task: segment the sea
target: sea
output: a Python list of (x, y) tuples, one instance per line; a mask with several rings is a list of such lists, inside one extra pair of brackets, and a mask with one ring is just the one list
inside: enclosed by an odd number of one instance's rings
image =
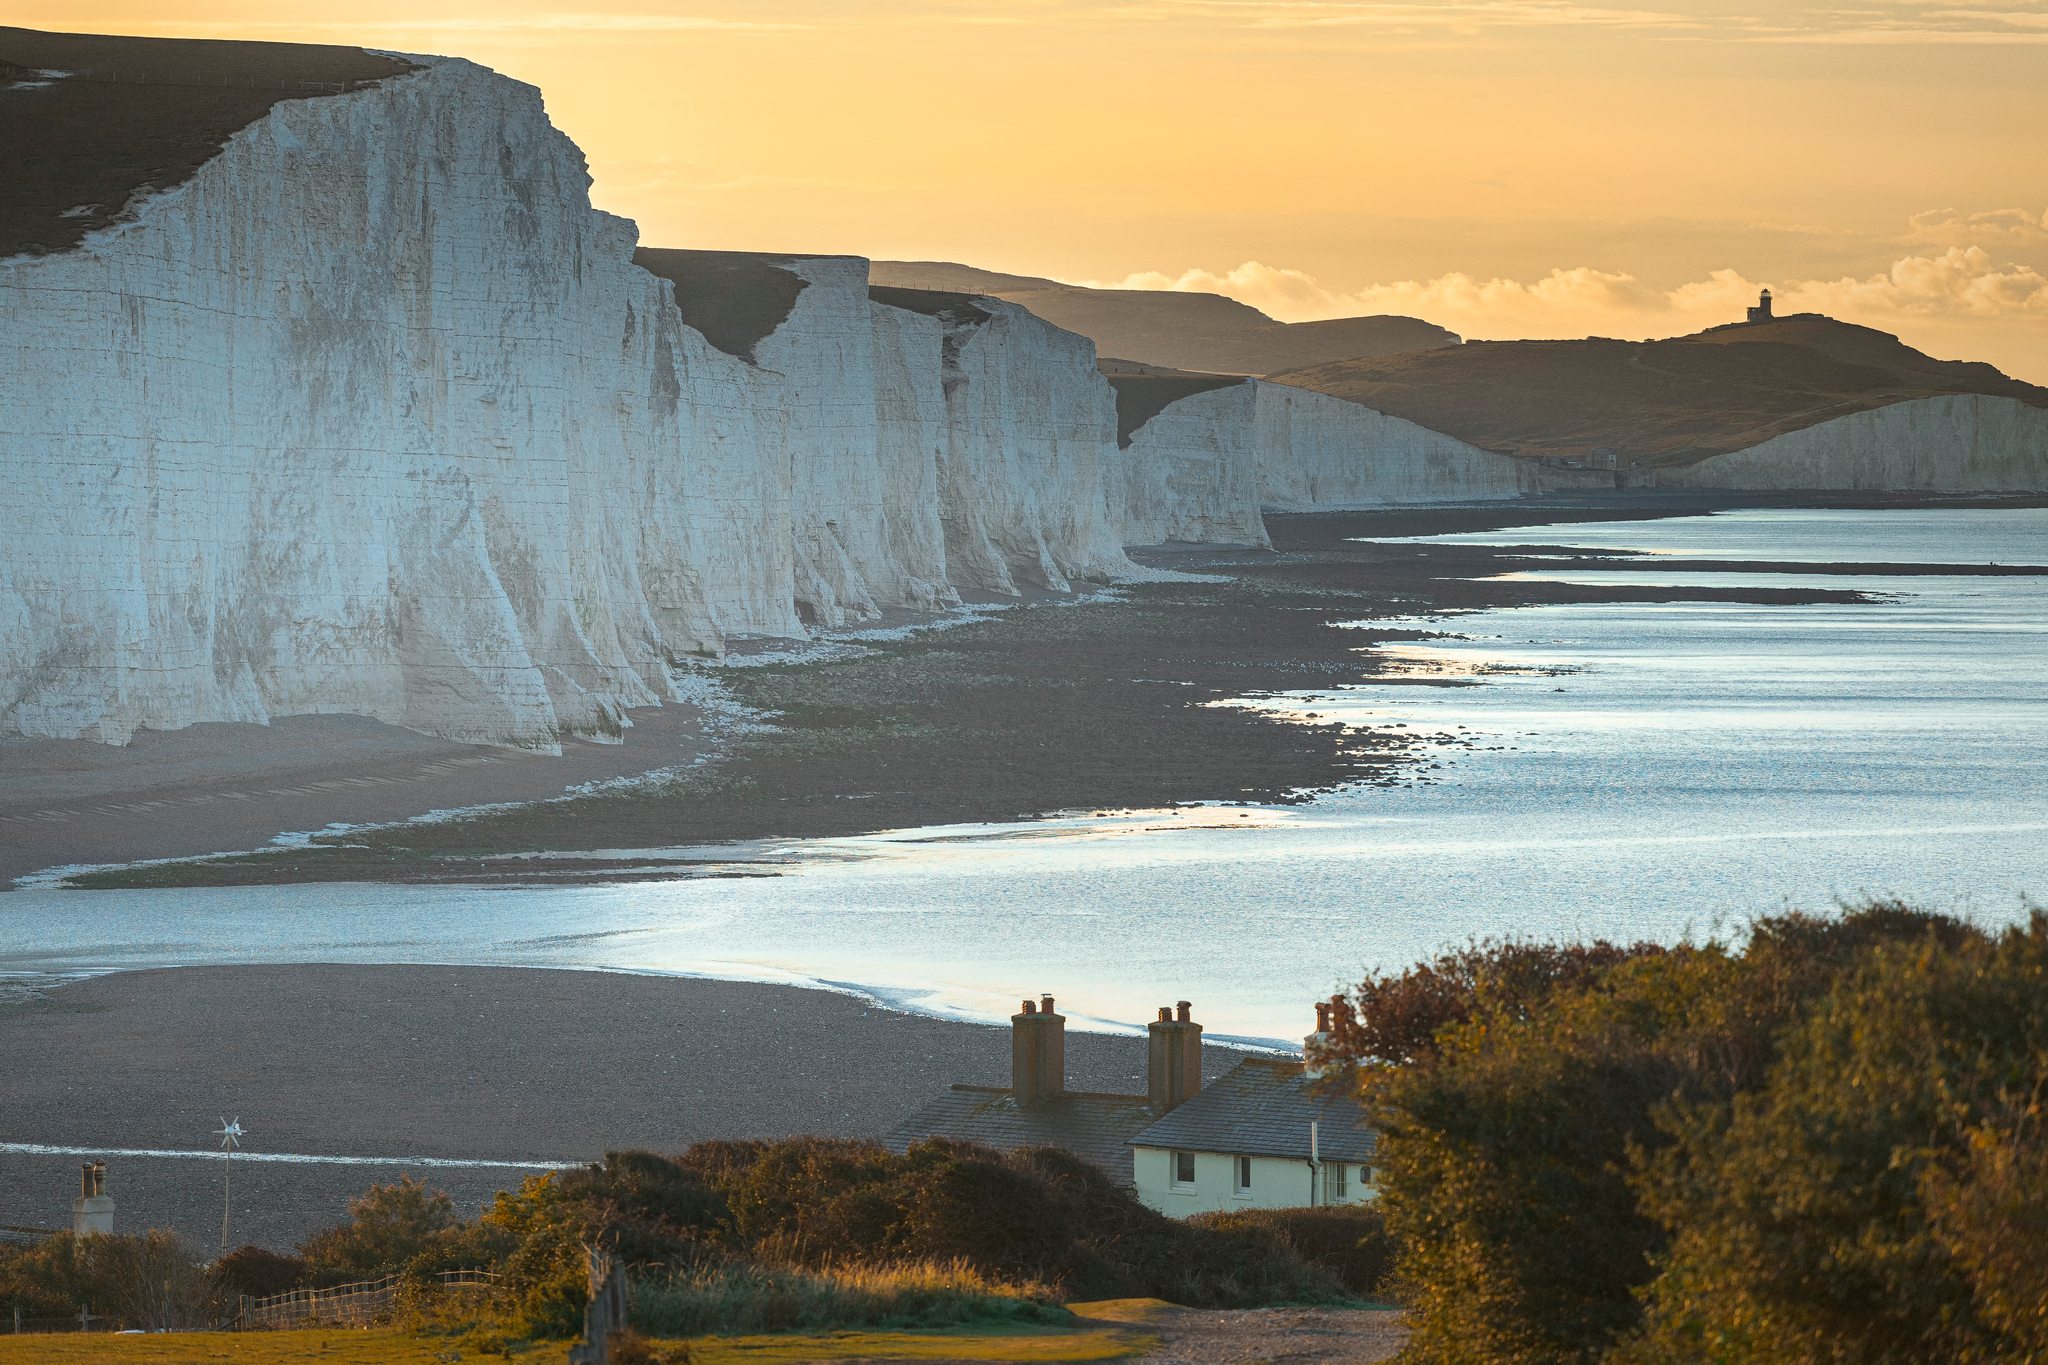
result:
[[(1286, 1047), (1311, 1028), (1313, 1002), (1362, 979), (1478, 938), (1738, 940), (1755, 917), (1896, 898), (1997, 926), (2048, 902), (2048, 577), (1794, 572), (1787, 565), (2048, 565), (2048, 508), (1957, 507), (1877, 511), (1752, 509), (1637, 521), (1582, 522), (1422, 539), (1635, 553), (1616, 567), (1533, 569), (1524, 576), (1675, 587), (1776, 586), (1854, 590), (1867, 601), (1756, 606), (1711, 600), (1530, 606), (1415, 620), (1432, 638), (1400, 647), (1389, 679), (1242, 702), (1291, 716), (1406, 728), (1423, 756), (1398, 782), (1322, 793), (1298, 805), (1075, 813), (1017, 824), (936, 826), (858, 837), (659, 851), (719, 865), (627, 884), (458, 887), (343, 885), (107, 892), (28, 889), (0, 895), (0, 974), (24, 980), (171, 964), (315, 962), (484, 964), (702, 975), (829, 987), (909, 1010), (980, 1020), (1006, 1017), (1020, 997), (1053, 993), (1079, 1027), (1134, 1030), (1161, 1005), (1188, 999), (1212, 1036)], [(1740, 573), (1660, 568), (1687, 559), (1741, 561)]]

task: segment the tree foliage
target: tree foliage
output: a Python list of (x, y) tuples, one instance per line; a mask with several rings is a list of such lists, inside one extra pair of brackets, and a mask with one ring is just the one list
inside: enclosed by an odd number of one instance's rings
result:
[(366, 1279), (400, 1272), (460, 1225), (451, 1196), (407, 1175), (394, 1185), (376, 1185), (348, 1202), (348, 1221), (314, 1233), (299, 1249), (316, 1283), (336, 1283)]
[(1381, 1131), (1382, 1202), (1412, 1308), (1409, 1359), (1463, 1362), (2016, 1360), (2042, 1344), (2044, 1275), (2028, 1234), (2048, 1228), (2048, 1168), (2038, 1115), (2048, 1075), (2048, 984), (2038, 960), (2043, 920), (1995, 939), (1957, 920), (1882, 903), (1833, 918), (1789, 914), (1756, 923), (1742, 944), (1540, 950), (1525, 944), (1482, 944), (1365, 985), (1349, 997), (1333, 1060), (1349, 1063)]
[(219, 1315), (220, 1300), (212, 1279), (201, 1266), (200, 1255), (171, 1232), (154, 1230), (136, 1234), (99, 1234), (81, 1237), (62, 1232), (18, 1248), (0, 1246), (0, 1305), (31, 1318), (72, 1317), (82, 1309), (126, 1327), (149, 1330), (212, 1325)]

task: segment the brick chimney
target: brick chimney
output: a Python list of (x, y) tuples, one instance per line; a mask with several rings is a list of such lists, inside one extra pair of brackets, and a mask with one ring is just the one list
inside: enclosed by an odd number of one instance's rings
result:
[(81, 1170), (81, 1191), (73, 1206), (74, 1236), (81, 1237), (98, 1234), (112, 1234), (114, 1226), (114, 1201), (105, 1194), (105, 1162), (83, 1163)]
[(1177, 1107), (1200, 1090), (1202, 1085), (1202, 1026), (1191, 1020), (1191, 1002), (1179, 1001), (1175, 1010), (1160, 1007), (1157, 1020), (1148, 1025), (1148, 1102), (1155, 1113), (1163, 1114)]
[(1054, 996), (1046, 995), (1038, 1002), (1023, 1000), (1020, 1013), (1012, 1016), (1012, 1094), (1019, 1104), (1033, 1104), (1056, 1098), (1064, 1092), (1064, 1017), (1055, 1012)]
[(1316, 1030), (1304, 1039), (1304, 1071), (1309, 1078), (1322, 1076), (1325, 1068), (1320, 1058), (1326, 1051), (1330, 1043), (1333, 1003), (1319, 1001), (1316, 1005)]

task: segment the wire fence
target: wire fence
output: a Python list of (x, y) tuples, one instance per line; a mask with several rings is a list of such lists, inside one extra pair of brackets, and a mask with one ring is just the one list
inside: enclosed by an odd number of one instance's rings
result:
[[(322, 1288), (302, 1288), (267, 1297), (241, 1296), (235, 1322), (237, 1328), (247, 1330), (294, 1328), (313, 1323), (363, 1327), (392, 1316), (402, 1277), (392, 1276)], [(459, 1269), (440, 1272), (436, 1278), (443, 1289), (473, 1289), (494, 1287), (498, 1275), (483, 1269)]]
[(112, 1332), (122, 1325), (113, 1317), (103, 1316), (86, 1311), (65, 1316), (29, 1316), (16, 1309), (9, 1314), (0, 1311), (0, 1330), (23, 1334), (35, 1333)]

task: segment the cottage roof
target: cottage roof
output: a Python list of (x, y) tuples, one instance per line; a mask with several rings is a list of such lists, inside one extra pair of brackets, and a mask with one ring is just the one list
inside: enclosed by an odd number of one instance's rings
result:
[(1042, 1146), (1061, 1147), (1099, 1167), (1120, 1185), (1133, 1184), (1130, 1139), (1155, 1118), (1144, 1096), (1069, 1092), (1032, 1104), (1019, 1104), (1009, 1089), (955, 1084), (949, 1090), (904, 1121), (884, 1139), (887, 1146), (899, 1152), (924, 1139), (938, 1137), (975, 1142), (1001, 1149), (1021, 1149)]
[(1301, 1063), (1269, 1058), (1249, 1058), (1131, 1138), (1130, 1145), (1216, 1153), (1310, 1158), (1310, 1122), (1316, 1123), (1320, 1156), (1325, 1160), (1370, 1162), (1376, 1149), (1376, 1134), (1366, 1126), (1363, 1109), (1350, 1096), (1320, 1091)]

